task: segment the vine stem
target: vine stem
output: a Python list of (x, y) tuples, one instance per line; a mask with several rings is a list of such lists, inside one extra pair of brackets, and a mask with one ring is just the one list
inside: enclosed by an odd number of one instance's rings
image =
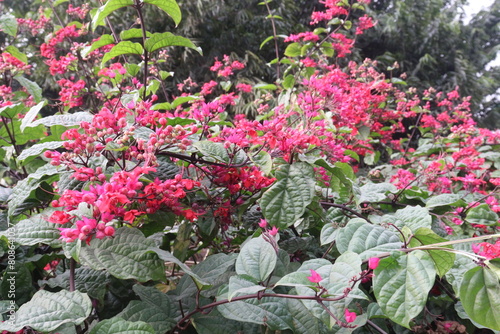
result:
[(269, 19), (270, 17), (273, 32), (273, 36), (275, 47), (275, 51), (277, 63), (276, 62), (277, 79), (281, 78), (280, 77), (280, 68), (279, 55), (279, 51), (277, 35), (277, 31), (273, 15), (269, 6), (269, 4), (270, 0), (265, 0), (264, 3), (266, 7), (269, 14)]
[(361, 214), (354, 210), (342, 204), (339, 204), (327, 202), (321, 202), (319, 203), (323, 206), (327, 206), (339, 208), (345, 211), (347, 211), (356, 216), (365, 220), (369, 223), (372, 224), (372, 223), (369, 219), (365, 217)]
[(368, 324), (380, 333), (383, 334), (389, 334), (386, 332), (377, 325), (370, 320), (368, 318), (367, 323)]
[[(304, 300), (317, 300), (321, 305), (325, 301), (338, 301), (347, 297), (343, 295), (333, 298), (323, 298), (320, 296), (310, 296), (290, 295), (284, 294), (264, 293), (260, 292), (253, 294), (243, 296), (235, 297), (230, 300), (229, 299), (225, 299), (218, 301), (213, 302), (209, 304), (199, 307), (185, 315), (183, 318), (178, 321), (176, 327), (173, 329), (185, 329), (189, 323), (192, 316), (198, 313), (203, 313), (212, 309), (217, 306), (225, 304), (232, 302), (245, 300), (250, 299), (261, 299), (267, 297), (272, 297), (293, 299)], [(335, 316), (336, 321), (340, 321)]]
[(146, 90), (148, 74), (148, 62), (149, 54), (146, 48), (147, 30), (146, 32), (145, 21), (143, 16), (142, 9), (141, 11), (143, 4), (140, 0), (134, 0), (135, 4), (134, 6), (137, 12), (139, 20), (140, 20), (142, 35), (144, 51), (143, 54), (144, 59), (143, 88), (144, 86), (143, 99), (147, 98), (146, 97)]

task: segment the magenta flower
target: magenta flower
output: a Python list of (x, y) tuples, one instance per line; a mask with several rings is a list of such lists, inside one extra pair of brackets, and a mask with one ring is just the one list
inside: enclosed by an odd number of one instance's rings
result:
[(261, 219), (259, 225), (261, 228), (265, 228), (267, 225), (267, 221), (265, 219)]
[(345, 309), (345, 314), (344, 312), (345, 318), (347, 323), (351, 323), (355, 321), (357, 316), (355, 312), (351, 312), (347, 309)]
[(368, 261), (368, 265), (369, 269), (375, 270), (378, 266), (380, 261), (380, 258), (375, 257), (371, 257)]
[(270, 231), (269, 229), (269, 233), (271, 236), (275, 236), (278, 232), (278, 228), (275, 226), (274, 225)]
[(322, 280), (321, 276), (315, 271), (316, 270), (310, 269), (311, 274), (312, 275), (307, 277), (310, 282), (314, 283), (318, 283)]

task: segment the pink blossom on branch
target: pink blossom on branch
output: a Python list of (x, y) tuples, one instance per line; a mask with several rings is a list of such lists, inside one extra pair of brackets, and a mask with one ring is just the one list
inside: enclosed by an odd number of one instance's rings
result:
[(307, 277), (310, 282), (313, 283), (319, 283), (322, 279), (321, 277), (315, 270), (311, 269), (310, 270), (311, 275)]

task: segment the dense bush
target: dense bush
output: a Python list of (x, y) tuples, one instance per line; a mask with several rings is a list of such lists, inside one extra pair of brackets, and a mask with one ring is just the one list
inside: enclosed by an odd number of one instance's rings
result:
[[(181, 10), (174, 0), (112, 0), (75, 5), (61, 0), (46, 3), (30, 17), (7, 6), (0, 20), (3, 42), (0, 63), (0, 133), (2, 166), (0, 255), (3, 273), (0, 289), (3, 322), (0, 329), (6, 332), (75, 333), (260, 333), (265, 331), (304, 333), (403, 333), (407, 332), (462, 333), (484, 328), (500, 331), (500, 242), (495, 240), (499, 222), (500, 132), (477, 128), (470, 115), (469, 101), (455, 91), (445, 94), (429, 89), (421, 97), (400, 78), (389, 78), (377, 71), (374, 61), (353, 62), (349, 59), (355, 39), (374, 24), (362, 11), (369, 1), (325, 1), (325, 10), (312, 12), (311, 22), (327, 27), (285, 36), (286, 50), (268, 65), (284, 69), (276, 83), (250, 84), (237, 75), (246, 69), (244, 60), (225, 56), (213, 61), (211, 81), (198, 82), (185, 78), (174, 96), (164, 89), (172, 78), (168, 65), (170, 48), (184, 47), (199, 53), (201, 49), (189, 39), (166, 32), (151, 32), (145, 10), (159, 10), (176, 25), (181, 21)], [(46, 96), (31, 75), (36, 57), (44, 58), (43, 68), (57, 96)], [(255, 107), (255, 118), (233, 113), (237, 104), (251, 102)], [(135, 16), (130, 23), (119, 18)]]

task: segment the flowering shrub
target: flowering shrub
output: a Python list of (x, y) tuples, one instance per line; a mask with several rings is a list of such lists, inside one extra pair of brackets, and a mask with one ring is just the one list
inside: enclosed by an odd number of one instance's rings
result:
[[(288, 35), (282, 58), (276, 60), (285, 75), (274, 84), (231, 84), (245, 63), (229, 56), (213, 60), (213, 78), (204, 84), (185, 79), (176, 95), (170, 95), (161, 88), (170, 75), (163, 67), (169, 47), (185, 47), (202, 52), (191, 40), (168, 32), (149, 33), (143, 7), (156, 7), (178, 24), (182, 15), (175, 0), (110, 0), (80, 4), (48, 1), (49, 10), (38, 10), (38, 18), (16, 18), (8, 12), (0, 17), (0, 28), (6, 40), (0, 59), (0, 135), (2, 160), (0, 256), (3, 273), (0, 289), (4, 333), (28, 331), (39, 333), (257, 333), (263, 329), (299, 333), (430, 332), (437, 328), (450, 334), (484, 328), (500, 331), (500, 245), (498, 239), (500, 132), (477, 128), (470, 115), (468, 98), (431, 89), (420, 97), (399, 78), (390, 79), (379, 73), (373, 60), (356, 63), (348, 59), (357, 37), (376, 23), (362, 13), (366, 2), (324, 1), (325, 10), (312, 13), (312, 31)], [(47, 37), (36, 45), (58, 89), (58, 98), (50, 100), (30, 77), (30, 55), (18, 49), (22, 29)], [(255, 96), (258, 113), (254, 118), (232, 113), (232, 108), (242, 97)], [(130, 30), (114, 23), (115, 16), (128, 9), (135, 9), (138, 20)], [(59, 25), (46, 19), (52, 14)], [(361, 18), (351, 22), (353, 13)]]

